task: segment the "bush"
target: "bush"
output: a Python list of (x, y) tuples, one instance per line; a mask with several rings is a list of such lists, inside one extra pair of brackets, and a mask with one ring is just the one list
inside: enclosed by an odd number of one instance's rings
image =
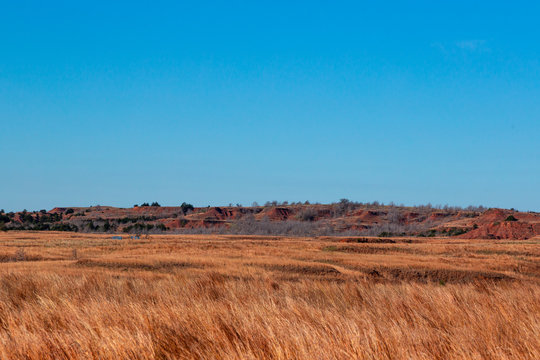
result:
[(50, 228), (51, 231), (71, 231), (76, 232), (78, 231), (78, 227), (75, 225), (68, 224), (64, 223), (59, 223), (61, 224), (53, 224)]
[(253, 215), (248, 215), (233, 223), (231, 227), (224, 232), (234, 234), (270, 235), (282, 235), (305, 236), (315, 235), (320, 231), (318, 222), (304, 222), (288, 220), (284, 221), (271, 221), (267, 218), (260, 220), (256, 220)]
[(161, 205), (157, 202), (153, 202), (151, 205), (151, 206), (156, 207), (160, 207)]
[(15, 253), (13, 260), (16, 261), (23, 261), (26, 259), (26, 255), (24, 249), (22, 248), (18, 248)]
[(381, 236), (381, 233), (386, 234), (392, 234), (387, 236), (415, 235), (421, 235), (425, 236), (427, 235), (422, 233), (429, 231), (434, 225), (428, 221), (423, 223), (414, 223), (406, 224), (388, 223), (376, 224), (366, 229), (360, 231), (361, 235), (370, 236)]
[(519, 220), (512, 215), (510, 215), (504, 220), (508, 222), (514, 222)]
[(91, 231), (97, 231), (99, 229), (99, 225), (95, 225), (91, 219), (87, 224), (87, 226), (90, 232)]
[(189, 212), (194, 210), (194, 206), (191, 204), (184, 202), (180, 206), (183, 213), (183, 214), (187, 214)]
[[(418, 234), (419, 237), (435, 237), (437, 234), (437, 230), (435, 229), (431, 229), (427, 231), (422, 233)], [(445, 229), (444, 228), (441, 232), (444, 234), (446, 234), (447, 230)]]
[(354, 202), (347, 199), (342, 199), (337, 203), (332, 204), (333, 206), (333, 216), (335, 217), (339, 217), (344, 216), (350, 211), (356, 209), (359, 205), (360, 204)]
[(21, 222), (26, 223), (32, 223), (34, 222), (34, 218), (31, 213), (28, 213), (25, 209), (23, 212), (19, 214), (19, 215)]
[(296, 218), (301, 221), (314, 221), (316, 218), (317, 214), (318, 214), (316, 210), (310, 207), (309, 207), (302, 210), (297, 214)]
[(322, 251), (327, 251), (331, 252), (334, 251), (338, 251), (338, 247), (333, 245), (329, 246), (327, 246), (322, 248)]
[(458, 236), (466, 233), (471, 229), (461, 228), (451, 228), (450, 230), (449, 228), (448, 235), (451, 236)]

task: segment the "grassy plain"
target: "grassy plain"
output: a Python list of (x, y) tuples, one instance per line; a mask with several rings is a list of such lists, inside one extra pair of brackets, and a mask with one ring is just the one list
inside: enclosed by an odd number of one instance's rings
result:
[(153, 235), (148, 238), (113, 240), (110, 235), (43, 232), (0, 232), (0, 359), (388, 359), (540, 359), (540, 240), (472, 240), (450, 239), (307, 238), (204, 235)]

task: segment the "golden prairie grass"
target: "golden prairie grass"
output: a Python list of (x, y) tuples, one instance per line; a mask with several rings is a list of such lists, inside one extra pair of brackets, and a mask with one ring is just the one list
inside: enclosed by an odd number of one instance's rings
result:
[(9, 232), (0, 236), (0, 359), (410, 359), (540, 359), (540, 241), (451, 240), (445, 239), (413, 240), (399, 239), (394, 243), (346, 243), (337, 238), (300, 238), (233, 236), (154, 236), (137, 240), (111, 240), (110, 236), (60, 233)]

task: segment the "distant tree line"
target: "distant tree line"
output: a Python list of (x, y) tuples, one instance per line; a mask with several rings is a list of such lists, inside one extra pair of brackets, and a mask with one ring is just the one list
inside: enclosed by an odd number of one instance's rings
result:
[[(239, 217), (228, 221), (227, 225), (218, 228), (202, 229), (175, 229), (176, 232), (211, 232), (243, 234), (298, 235), (308, 236), (315, 235), (349, 234), (381, 236), (400, 236), (407, 235), (430, 236), (454, 236), (470, 230), (461, 228), (438, 230), (432, 230), (444, 221), (444, 217), (462, 211), (461, 217), (476, 217), (488, 209), (483, 206), (471, 206), (467, 207), (422, 205), (412, 206), (396, 205), (392, 203), (385, 205), (376, 201), (365, 203), (342, 199), (336, 202), (322, 206), (317, 203), (313, 204), (309, 202), (267, 201), (263, 207), (254, 202), (252, 208), (247, 207), (237, 210)], [(157, 221), (161, 219), (175, 217), (182, 228), (188, 223), (190, 214), (195, 210), (194, 205), (184, 202), (179, 206), (180, 211), (168, 209), (150, 216), (146, 215), (135, 217), (127, 216), (113, 219), (89, 218), (86, 215), (93, 210), (88, 209), (77, 212), (72, 208), (68, 208), (62, 213), (49, 213), (44, 210), (29, 212), (25, 210), (17, 214), (0, 211), (0, 230), (44, 230), (98, 232), (158, 232), (171, 231), (162, 223)], [(351, 216), (357, 210), (367, 210), (383, 219), (385, 223), (351, 229), (343, 224), (341, 217)], [(265, 207), (288, 207), (295, 207), (291, 210), (291, 218), (284, 221), (271, 221), (266, 218), (256, 220), (253, 215), (264, 211)], [(429, 220), (432, 212), (442, 212), (442, 220)], [(416, 217), (412, 220), (404, 217), (404, 212), (417, 212)], [(158, 202), (140, 204), (142, 207), (161, 207)], [(512, 214), (505, 221), (518, 221)], [(199, 212), (208, 211), (204, 208), (198, 208)], [(331, 223), (327, 219), (335, 219)], [(240, 203), (235, 206), (241, 207)]]

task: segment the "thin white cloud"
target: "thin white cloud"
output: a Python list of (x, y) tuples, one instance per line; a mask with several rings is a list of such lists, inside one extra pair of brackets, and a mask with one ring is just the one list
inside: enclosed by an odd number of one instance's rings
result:
[(463, 40), (455, 43), (456, 46), (462, 50), (475, 51), (481, 50), (485, 48), (485, 40)]
[(443, 53), (447, 53), (448, 51), (445, 45), (440, 42), (433, 42), (432, 44), (431, 42), (431, 47), (432, 47), (438, 50)]
[(435, 42), (431, 43), (431, 47), (432, 47), (444, 54), (454, 54), (466, 52), (470, 53), (477, 52), (487, 52), (490, 50), (487, 46), (485, 40), (458, 40), (460, 41), (442, 43), (444, 42)]

